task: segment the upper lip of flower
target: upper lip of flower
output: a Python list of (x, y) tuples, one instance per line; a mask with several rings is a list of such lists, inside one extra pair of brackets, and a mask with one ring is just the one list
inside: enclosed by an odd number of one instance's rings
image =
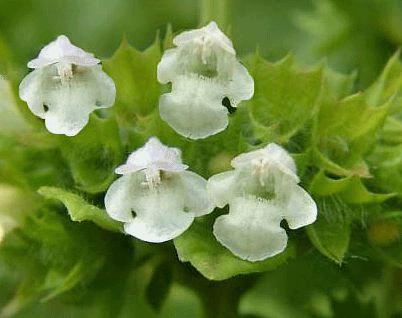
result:
[(181, 162), (181, 154), (179, 150), (175, 148), (171, 148), (164, 145), (155, 137), (152, 137), (143, 147), (133, 152), (129, 157), (126, 163), (116, 168), (115, 172), (118, 174), (127, 174), (143, 170), (147, 172), (156, 171), (179, 172), (186, 170), (189, 167)]
[(92, 66), (96, 65), (100, 63), (99, 59), (95, 58), (93, 54), (87, 52), (71, 43), (67, 36), (61, 34), (56, 40), (50, 43), (44, 47), (40, 52), (38, 57), (28, 62), (28, 67), (34, 69), (44, 67), (53, 64), (62, 62), (63, 63), (79, 65), (84, 66)]
[[(286, 162), (285, 160), (281, 160), (276, 156), (272, 155), (268, 148), (274, 148), (279, 147), (270, 143), (267, 147), (241, 155), (237, 157), (232, 160), (231, 165), (235, 168), (239, 168), (250, 167), (255, 175), (259, 176), (261, 174), (265, 174), (270, 172), (268, 171), (278, 170), (294, 179), (298, 184), (300, 180), (298, 176), (297, 176), (295, 168), (292, 161)], [(278, 150), (279, 148), (275, 149)]]
[(214, 21), (211, 21), (209, 24), (199, 29), (187, 31), (177, 36), (173, 39), (173, 43), (177, 46), (179, 46), (188, 42), (193, 41), (193, 42), (203, 46), (206, 45), (216, 45), (220, 47), (229, 53), (236, 55), (236, 53), (230, 40), (218, 27)]

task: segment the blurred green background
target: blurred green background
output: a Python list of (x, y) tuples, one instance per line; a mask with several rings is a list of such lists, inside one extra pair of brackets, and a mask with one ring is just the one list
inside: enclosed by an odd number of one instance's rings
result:
[[(337, 69), (343, 71), (359, 70), (360, 85), (366, 85), (373, 79), (389, 56), (398, 48), (402, 41), (402, 2), (395, 0), (269, 0), (227, 0), (229, 9), (226, 13), (229, 31), (240, 56), (259, 48), (263, 56), (271, 60), (279, 59), (290, 51), (294, 52), (302, 62), (313, 63), (324, 57)], [(154, 39), (158, 31), (164, 34), (167, 24), (171, 24), (175, 32), (199, 25), (199, 0), (76, 0), (62, 1), (40, 0), (0, 0), (0, 33), (21, 65), (35, 56), (40, 48), (60, 34), (66, 34), (78, 45), (101, 57), (109, 57), (117, 48), (122, 37), (126, 36), (133, 45), (140, 49), (148, 46)]]
[[(238, 0), (227, 0), (226, 31), (231, 37), (239, 55), (244, 56), (258, 49), (262, 56), (273, 62), (291, 52), (295, 54), (300, 64), (315, 64), (325, 59), (335, 69), (342, 72), (357, 72), (357, 89), (367, 87), (376, 77), (386, 62), (402, 43), (402, 1), (392, 0)], [(27, 72), (25, 64), (36, 55), (41, 48), (60, 34), (68, 35), (73, 43), (102, 58), (110, 57), (117, 48), (122, 38), (126, 37), (132, 45), (139, 49), (147, 48), (159, 33), (163, 37), (169, 23), (175, 34), (185, 29), (198, 27), (200, 19), (200, 0), (71, 0), (67, 1), (43, 0), (0, 0), (0, 36), (10, 51), (10, 55), (23, 72)], [(240, 308), (245, 317), (320, 317), (331, 317), (335, 314), (330, 309), (326, 286), (335, 287), (343, 283), (337, 271), (314, 252), (308, 255), (310, 262), (300, 259), (272, 273), (267, 273), (243, 299)], [(145, 267), (140, 274), (132, 278), (131, 286), (132, 294), (123, 295), (131, 300), (125, 305), (122, 316), (131, 318), (134, 311), (141, 317), (200, 317), (201, 304), (193, 292), (180, 285), (174, 285), (160, 315), (155, 314), (136, 291), (143, 288), (142, 283), (151, 275)], [(27, 312), (22, 312), (19, 317), (82, 317), (89, 311), (94, 318), (102, 308), (87, 308), (83, 306), (59, 307), (56, 302), (45, 307), (38, 305)], [(373, 317), (373, 308), (368, 305), (359, 309), (344, 304), (336, 307), (335, 317)], [(341, 286), (334, 298), (345, 300)], [(310, 286), (299, 280), (301, 276), (310, 278)], [(370, 275), (370, 271), (378, 265), (372, 265), (362, 275)], [(354, 269), (352, 261), (348, 268), (352, 278)], [(382, 288), (373, 283), (372, 290)], [(402, 277), (393, 284), (402, 284)]]

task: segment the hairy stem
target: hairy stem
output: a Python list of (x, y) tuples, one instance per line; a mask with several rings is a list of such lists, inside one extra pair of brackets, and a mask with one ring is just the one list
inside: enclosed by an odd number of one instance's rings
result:
[(250, 289), (256, 281), (257, 275), (250, 275), (242, 277), (233, 278), (223, 281), (211, 281), (206, 279), (188, 265), (179, 264), (181, 265), (175, 267), (175, 278), (177, 282), (195, 291), (200, 298), (202, 305), (203, 317), (208, 318), (235, 318), (239, 317), (238, 309), (240, 300), (244, 293)]
[(211, 21), (215, 21), (219, 26), (220, 28), (224, 30), (228, 27), (227, 23), (228, 23), (229, 10), (230, 0), (200, 0), (200, 24), (205, 25)]

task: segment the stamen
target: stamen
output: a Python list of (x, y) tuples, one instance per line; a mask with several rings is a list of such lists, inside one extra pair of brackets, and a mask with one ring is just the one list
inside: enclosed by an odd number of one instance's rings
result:
[(149, 188), (150, 189), (155, 189), (161, 182), (161, 174), (160, 170), (154, 169), (150, 168), (152, 169), (147, 168), (149, 169), (145, 169), (146, 184)]
[(269, 163), (267, 159), (265, 158), (256, 158), (258, 159), (253, 159), (251, 163), (253, 167), (252, 174), (254, 176), (258, 177), (261, 186), (265, 186), (266, 173), (267, 174), (269, 170)]
[(59, 62), (61, 63), (57, 63), (57, 69), (59, 77), (62, 83), (64, 83), (72, 79), (73, 75), (73, 65), (69, 63), (65, 63)]

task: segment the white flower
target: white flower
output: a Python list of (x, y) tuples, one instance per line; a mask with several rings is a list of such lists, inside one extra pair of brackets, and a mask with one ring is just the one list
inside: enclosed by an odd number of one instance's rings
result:
[(209, 203), (206, 188), (206, 180), (195, 173), (185, 170), (189, 167), (182, 163), (180, 150), (163, 145), (157, 138), (153, 137), (141, 148), (132, 153), (125, 164), (116, 169), (116, 173), (123, 175), (110, 186), (105, 197), (105, 205), (107, 213), (114, 219), (125, 223), (124, 228), (126, 233), (147, 242), (162, 242), (170, 240), (182, 234), (191, 224), (195, 217), (210, 213), (213, 209)]
[(26, 101), (31, 111), (37, 116), (45, 120), (45, 125), (50, 132), (56, 134), (64, 134), (68, 136), (73, 136), (79, 133), (88, 122), (90, 113), (97, 109), (111, 107), (114, 103), (116, 92), (113, 80), (103, 72), (98, 60), (91, 54), (71, 44), (68, 38), (62, 35), (53, 42), (43, 48), (38, 57), (28, 63), (28, 67), (35, 69), (24, 78), (20, 84), (19, 93), (22, 100)]
[(272, 143), (265, 148), (240, 155), (232, 160), (233, 170), (215, 175), (209, 179), (207, 187), (210, 199), (215, 206), (222, 208), (229, 203), (229, 214), (223, 215), (217, 218), (214, 225), (214, 234), (219, 242), (240, 258), (251, 261), (259, 261), (280, 253), (287, 247), (287, 236), (285, 230), (280, 226), (281, 220), (286, 220), (290, 229), (296, 229), (312, 223), (316, 220), (317, 212), (316, 204), (307, 192), (298, 185), (299, 179), (296, 173), (296, 166), (290, 155), (281, 147)]
[(224, 99), (229, 100), (232, 107), (236, 107), (240, 101), (250, 99), (254, 92), (254, 82), (247, 70), (236, 58), (235, 51), (230, 40), (220, 31), (215, 22), (212, 22), (200, 29), (184, 32), (175, 37), (173, 43), (178, 47), (166, 50), (158, 66), (157, 73), (158, 81), (164, 84), (172, 82), (172, 92), (161, 96), (159, 105), (161, 117), (175, 130), (183, 136), (194, 139), (206, 138), (225, 129), (228, 124), (228, 111), (222, 104)]

